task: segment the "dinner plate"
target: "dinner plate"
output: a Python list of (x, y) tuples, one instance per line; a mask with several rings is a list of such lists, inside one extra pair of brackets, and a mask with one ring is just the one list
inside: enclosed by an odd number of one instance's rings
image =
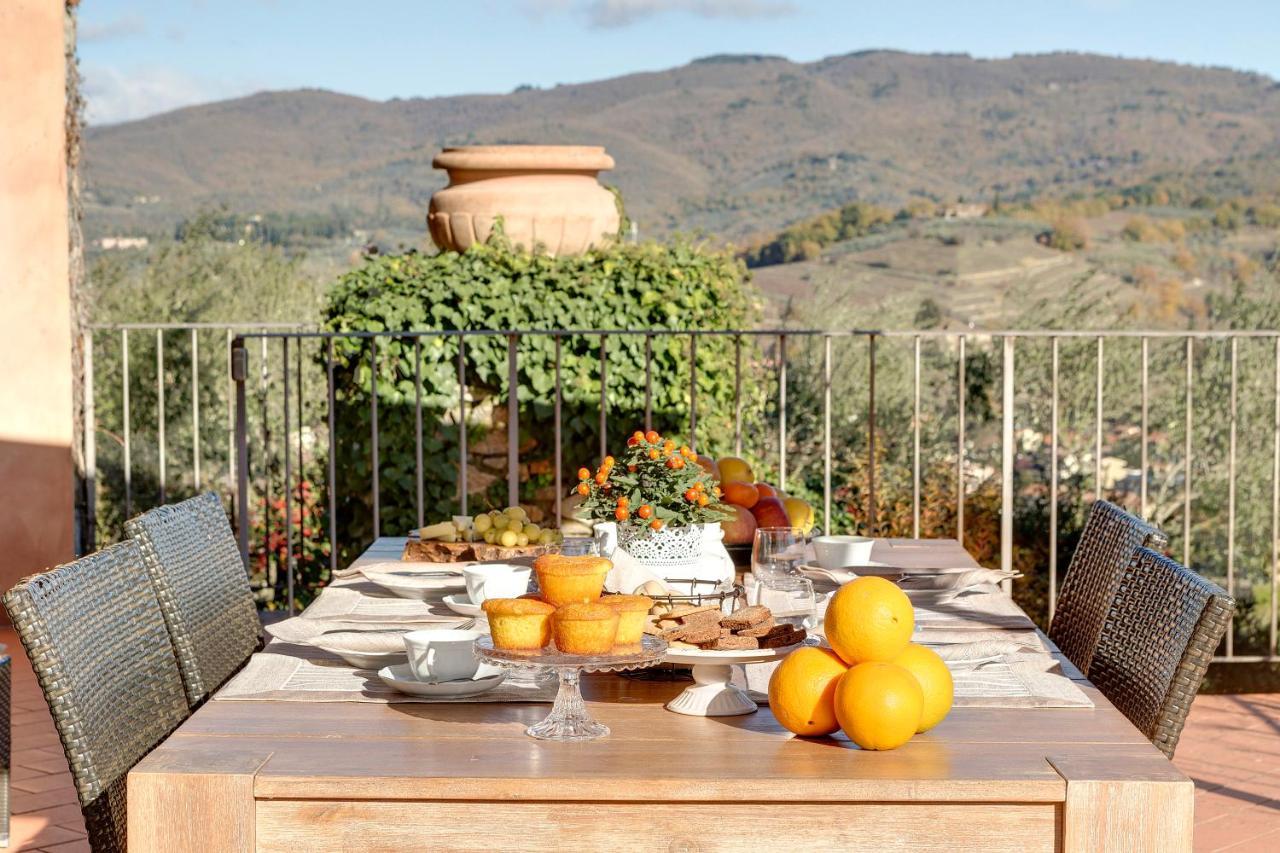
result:
[(361, 572), (372, 583), (400, 597), (423, 601), (438, 597), (441, 592), (452, 590), (465, 589), (465, 581), (461, 575), (424, 574), (407, 570), (385, 571), (365, 569)]
[(950, 574), (972, 570), (972, 567), (913, 568), (897, 566), (876, 561), (871, 561), (866, 564), (850, 566), (835, 570), (828, 570), (815, 563), (805, 563), (800, 566), (801, 571), (812, 576), (824, 577), (840, 583), (845, 583), (857, 577), (866, 576), (882, 577), (893, 580), (908, 576)]
[(482, 607), (471, 602), (468, 595), (465, 592), (460, 594), (454, 594), (446, 595), (441, 599), (445, 605), (458, 614), (466, 616), (479, 617), (484, 617), (484, 613)]
[(402, 636), (411, 629), (401, 629), (349, 630), (328, 632), (310, 639), (311, 645), (337, 655), (352, 666), (361, 669), (375, 670), (405, 661), (407, 655)]
[[(505, 677), (505, 672), (501, 670), (478, 675), (474, 678), (439, 682), (426, 682), (418, 680), (413, 674), (408, 663), (384, 667), (378, 671), (378, 677), (387, 685), (401, 692), (411, 695), (433, 698), (456, 698), (477, 695), (488, 691), (499, 685)], [(493, 668), (482, 665), (481, 673)]]

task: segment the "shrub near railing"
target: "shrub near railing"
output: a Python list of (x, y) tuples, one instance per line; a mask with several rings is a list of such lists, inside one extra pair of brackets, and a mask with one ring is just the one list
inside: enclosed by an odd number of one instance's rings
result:
[[(665, 244), (618, 245), (573, 257), (556, 258), (513, 250), (500, 236), (465, 253), (407, 254), (374, 257), (341, 278), (328, 295), (325, 326), (328, 330), (388, 333), (378, 339), (377, 378), (382, 532), (394, 535), (412, 529), (416, 520), (414, 339), (393, 335), (409, 330), (714, 330), (752, 327), (756, 312), (742, 263), (727, 252), (683, 240)], [(335, 341), (335, 367), (339, 520), (346, 551), (356, 551), (372, 539), (370, 424), (371, 339), (349, 338)], [(508, 341), (504, 335), (465, 338), (470, 512), (506, 504), (505, 415), (508, 390)], [(421, 338), (424, 506), (427, 519), (447, 517), (459, 509), (458, 336)], [(555, 338), (550, 335), (522, 335), (517, 346), (521, 500), (549, 507), (553, 501)], [(599, 455), (600, 336), (572, 335), (561, 340), (563, 480), (566, 491), (578, 466)], [(710, 336), (700, 339), (697, 347), (698, 443), (703, 452), (727, 452), (733, 437), (734, 339)], [(689, 335), (655, 335), (652, 340), (652, 427), (681, 436), (688, 431), (690, 344)], [(644, 423), (646, 354), (643, 334), (610, 338), (606, 347), (609, 432), (622, 437)]]

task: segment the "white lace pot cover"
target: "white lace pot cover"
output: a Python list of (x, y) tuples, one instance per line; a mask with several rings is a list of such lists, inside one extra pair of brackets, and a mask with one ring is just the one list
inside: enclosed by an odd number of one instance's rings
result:
[(672, 582), (693, 580), (732, 584), (735, 578), (735, 569), (732, 560), (723, 545), (723, 532), (718, 522), (679, 528), (668, 528), (638, 536), (629, 529), (620, 530), (615, 522), (602, 522), (594, 526), (602, 555), (611, 559), (615, 565), (606, 579), (606, 589), (612, 592), (633, 593), (647, 582), (655, 580), (663, 582), (672, 593), (708, 592), (709, 586), (701, 585), (695, 590), (693, 584)]

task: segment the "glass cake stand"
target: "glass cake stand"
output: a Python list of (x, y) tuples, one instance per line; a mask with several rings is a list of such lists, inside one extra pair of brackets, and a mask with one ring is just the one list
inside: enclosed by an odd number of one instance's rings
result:
[(532, 652), (495, 649), (490, 635), (477, 638), (474, 648), (478, 657), (503, 668), (539, 674), (555, 673), (559, 680), (559, 688), (551, 713), (542, 721), (526, 729), (526, 734), (534, 738), (561, 741), (585, 741), (607, 736), (610, 729), (589, 716), (580, 691), (580, 677), (583, 672), (609, 672), (641, 669), (658, 663), (667, 649), (666, 641), (644, 634), (639, 648), (626, 653), (591, 656), (565, 654), (552, 647)]

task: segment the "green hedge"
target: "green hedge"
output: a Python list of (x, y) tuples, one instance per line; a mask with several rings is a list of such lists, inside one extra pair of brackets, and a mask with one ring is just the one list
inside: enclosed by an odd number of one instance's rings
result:
[[(414, 340), (393, 335), (406, 330), (584, 330), (639, 329), (686, 330), (751, 328), (757, 309), (747, 286), (745, 268), (731, 254), (687, 241), (616, 246), (574, 257), (557, 258), (512, 250), (500, 237), (464, 253), (408, 254), (374, 257), (341, 278), (329, 293), (325, 313), (328, 330), (387, 332), (377, 338), (381, 522), (384, 535), (404, 534), (416, 522)], [(351, 338), (335, 343), (335, 367), (339, 520), (345, 551), (357, 549), (372, 538), (370, 423), (370, 339)], [(485, 434), (502, 428), (508, 399), (506, 336), (468, 336), (465, 345), (471, 467), (469, 512), (506, 504), (505, 441)], [(457, 337), (421, 338), (425, 513), (428, 520), (447, 517), (458, 509)], [(533, 334), (521, 336), (518, 347), (521, 500), (549, 506), (553, 498), (554, 337)], [(578, 334), (561, 339), (563, 473), (566, 490), (578, 466), (599, 461), (600, 336)], [(705, 452), (726, 452), (733, 438), (734, 340), (708, 336), (698, 341), (698, 447)], [(643, 422), (645, 402), (645, 336), (610, 337), (607, 349), (609, 440), (612, 448)], [(652, 404), (654, 428), (680, 435), (687, 434), (690, 336), (665, 333), (652, 337)]]

